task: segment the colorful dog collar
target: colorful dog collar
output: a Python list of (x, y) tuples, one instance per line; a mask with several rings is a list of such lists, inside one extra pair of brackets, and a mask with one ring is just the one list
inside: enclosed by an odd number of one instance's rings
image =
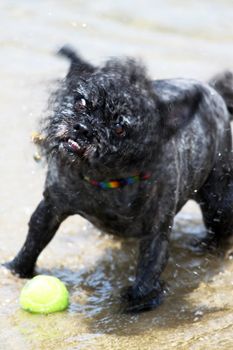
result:
[(98, 181), (88, 178), (90, 177), (84, 176), (84, 180), (96, 187), (98, 187), (102, 189), (111, 189), (123, 187), (142, 181), (149, 179), (151, 175), (150, 173), (144, 173), (136, 175), (127, 177), (127, 178), (114, 179), (107, 181)]

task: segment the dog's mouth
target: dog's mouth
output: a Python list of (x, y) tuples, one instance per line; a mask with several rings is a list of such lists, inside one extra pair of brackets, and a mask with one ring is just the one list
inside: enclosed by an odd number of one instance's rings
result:
[(81, 154), (85, 151), (85, 147), (81, 147), (77, 142), (71, 139), (68, 139), (67, 144), (70, 150), (75, 153), (80, 154)]
[(60, 143), (59, 149), (63, 151), (67, 152), (71, 155), (75, 155), (79, 157), (80, 158), (88, 158), (93, 155), (96, 150), (96, 147), (86, 142), (79, 142), (73, 139), (69, 138), (70, 139), (64, 140)]
[(73, 162), (75, 157), (81, 159), (86, 159), (91, 160), (96, 157), (98, 153), (99, 143), (99, 139), (96, 134), (92, 133), (86, 134), (86, 129), (82, 130), (71, 130), (65, 125), (61, 125), (56, 133), (57, 145), (60, 152), (64, 156), (70, 156)]
[(66, 140), (63, 140), (60, 144), (60, 149), (62, 149), (70, 153), (75, 154), (81, 157), (84, 156), (85, 153), (88, 146), (84, 144), (79, 143), (76, 141), (70, 138)]

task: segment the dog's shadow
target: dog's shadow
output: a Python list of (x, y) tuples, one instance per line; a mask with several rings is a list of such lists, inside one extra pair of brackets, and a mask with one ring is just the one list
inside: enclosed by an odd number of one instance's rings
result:
[(176, 327), (177, 323), (181, 324), (191, 322), (205, 314), (221, 311), (221, 308), (205, 307), (205, 298), (211, 291), (208, 286), (214, 276), (218, 274), (224, 267), (224, 254), (223, 250), (206, 253), (198, 253), (193, 250), (189, 243), (193, 236), (201, 235), (204, 229), (201, 223), (195, 222), (190, 223), (179, 221), (176, 225), (171, 241), (171, 249), (169, 262), (162, 279), (166, 281), (166, 296), (163, 304), (153, 311), (136, 314), (123, 314), (122, 307), (121, 292), (122, 288), (132, 283), (134, 276), (137, 251), (137, 245), (135, 241), (123, 241), (105, 250), (102, 256), (91, 269), (70, 270), (65, 268), (39, 271), (52, 274), (62, 279), (68, 286), (71, 296), (70, 313), (82, 313), (91, 333), (101, 333), (123, 335), (140, 333), (154, 325), (158, 327)]

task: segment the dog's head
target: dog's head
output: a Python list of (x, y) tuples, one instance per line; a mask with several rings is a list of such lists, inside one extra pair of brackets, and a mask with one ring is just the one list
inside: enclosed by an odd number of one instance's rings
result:
[(152, 118), (156, 113), (156, 98), (151, 81), (146, 76), (145, 70), (142, 65), (131, 59), (120, 60), (116, 59), (110, 59), (101, 68), (96, 68), (83, 61), (72, 52), (63, 49), (62, 53), (68, 55), (72, 60), (72, 64), (65, 80), (56, 94), (52, 116), (46, 119), (44, 131), (45, 137), (44, 146), (48, 154), (59, 154), (73, 162), (88, 162), (93, 165), (99, 163), (106, 166), (111, 166), (143, 161), (146, 151), (156, 133), (152, 126)]
[(104, 166), (109, 169), (134, 167), (140, 170), (144, 165), (146, 160), (149, 161), (155, 149), (155, 145), (159, 146), (161, 138), (161, 127), (164, 127), (164, 118), (161, 118), (161, 113), (168, 113), (157, 97), (151, 80), (147, 77), (144, 67), (133, 59), (111, 59), (102, 66), (97, 68), (84, 61), (68, 48), (63, 48), (60, 53), (67, 56), (71, 59), (71, 66), (66, 78), (57, 92), (55, 97), (52, 116), (46, 119), (44, 128), (45, 140), (43, 145), (47, 155), (55, 154), (64, 157), (70, 162), (85, 163), (94, 166)]

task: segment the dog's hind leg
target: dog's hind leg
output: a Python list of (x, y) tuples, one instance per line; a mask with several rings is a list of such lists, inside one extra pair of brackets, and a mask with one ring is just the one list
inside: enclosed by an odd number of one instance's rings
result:
[(201, 245), (205, 248), (210, 248), (218, 246), (222, 241), (226, 239), (233, 234), (233, 169), (226, 169), (220, 173), (215, 169), (213, 169), (209, 177), (198, 193), (197, 200), (199, 202), (202, 212), (203, 216), (203, 220), (207, 230), (207, 236), (202, 240)]

